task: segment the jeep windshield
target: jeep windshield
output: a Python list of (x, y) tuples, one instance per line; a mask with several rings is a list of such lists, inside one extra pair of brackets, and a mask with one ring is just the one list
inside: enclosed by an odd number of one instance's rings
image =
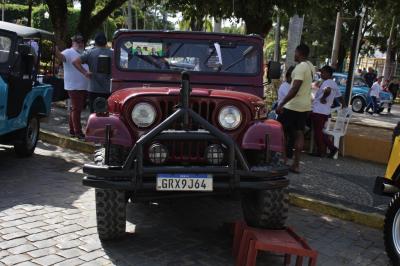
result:
[(257, 49), (254, 45), (234, 42), (223, 42), (204, 40), (181, 40), (177, 39), (169, 40), (148, 40), (144, 41), (137, 38), (126, 38), (117, 43), (116, 52), (117, 65), (121, 70), (132, 71), (153, 71), (157, 72), (162, 71), (192, 71), (208, 73), (220, 72), (220, 73), (252, 75), (258, 74), (260, 67), (260, 57), (261, 49)]

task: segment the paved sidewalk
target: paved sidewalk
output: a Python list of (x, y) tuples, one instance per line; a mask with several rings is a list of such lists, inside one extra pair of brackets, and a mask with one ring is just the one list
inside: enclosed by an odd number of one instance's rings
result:
[[(337, 160), (316, 158), (303, 154), (301, 167), (302, 173), (298, 175), (290, 173), (289, 178), (291, 182), (290, 189), (295, 192), (315, 198), (334, 203), (339, 203), (345, 206), (359, 210), (369, 212), (383, 212), (387, 205), (390, 199), (386, 197), (374, 195), (372, 191), (374, 185), (375, 177), (379, 175), (383, 175), (385, 171), (385, 165), (362, 161), (346, 157), (341, 157)], [(53, 107), (49, 123), (41, 125), (44, 129), (65, 135), (68, 131), (68, 123), (65, 108)], [(83, 115), (82, 123), (84, 125), (89, 114), (86, 110)]]
[[(179, 200), (167, 200), (149, 203), (129, 203), (127, 210), (128, 229), (130, 233), (121, 241), (101, 243), (96, 232), (94, 190), (81, 185), (82, 174), (81, 165), (91, 160), (91, 156), (40, 142), (33, 158), (17, 159), (11, 149), (5, 149), (0, 146), (0, 209), (0, 265), (117, 265), (164, 266), (209, 265), (213, 266), (234, 264), (231, 252), (231, 237), (223, 224), (242, 218), (239, 202), (222, 198), (203, 198)], [(337, 265), (350, 265), (375, 266), (388, 265), (388, 260), (384, 250), (381, 231), (290, 206), (288, 224), (300, 235), (306, 238), (309, 244), (319, 252), (318, 265), (330, 266)], [(258, 265), (282, 265), (283, 257), (262, 253), (258, 259)]]

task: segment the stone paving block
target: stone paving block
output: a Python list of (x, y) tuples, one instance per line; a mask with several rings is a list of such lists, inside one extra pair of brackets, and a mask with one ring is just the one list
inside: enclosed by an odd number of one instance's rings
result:
[(29, 216), (25, 218), (21, 219), (24, 221), (28, 223), (39, 221), (41, 221), (45, 219), (46, 218), (42, 215), (37, 215), (35, 216)]
[(73, 232), (71, 233), (63, 234), (54, 238), (53, 239), (57, 241), (63, 242), (73, 240), (75, 240), (81, 237), (80, 236), (80, 235), (76, 233), (78, 232)]
[(34, 222), (30, 222), (17, 226), (19, 228), (24, 230), (27, 229), (37, 228), (39, 227), (46, 226), (47, 224), (41, 221), (36, 221)]
[(0, 236), (2, 236), (8, 234), (14, 233), (22, 231), (23, 230), (18, 229), (20, 228), (14, 227), (7, 227), (9, 228), (4, 228), (0, 229)]
[(73, 259), (69, 259), (55, 264), (54, 266), (71, 266), (80, 265), (85, 262), (83, 261), (78, 258), (71, 258)]
[(66, 226), (59, 229), (54, 230), (59, 234), (65, 234), (73, 232), (79, 231), (83, 229), (81, 226), (75, 224), (71, 224), (73, 225)]
[(11, 255), (6, 257), (0, 260), (6, 265), (12, 265), (17, 264), (22, 262), (27, 261), (31, 259), (30, 257), (24, 254), (20, 254), (16, 255)]
[(4, 250), (7, 249), (20, 245), (24, 244), (28, 242), (25, 238), (17, 238), (15, 239), (14, 239), (7, 241), (0, 242), (0, 250)]
[(10, 240), (23, 237), (28, 235), (28, 233), (24, 231), (19, 231), (17, 232), (16, 232), (8, 234), (2, 235), (1, 237), (6, 240)]
[(28, 236), (27, 239), (30, 241), (38, 241), (48, 239), (57, 236), (57, 233), (54, 231), (45, 231), (40, 233)]
[(58, 242), (56, 246), (60, 249), (65, 250), (77, 247), (85, 243), (79, 240), (80, 239), (76, 239), (74, 240), (70, 240), (62, 241)]
[(0, 259), (1, 259), (11, 254), (6, 250), (0, 250)]
[(28, 252), (26, 253), (29, 255), (34, 258), (39, 258), (50, 254), (54, 254), (58, 252), (58, 250), (54, 247), (48, 247), (44, 248)]
[(18, 214), (12, 215), (8, 215), (1, 218), (1, 220), (8, 222), (6, 221), (22, 220), (22, 218), (28, 217), (26, 213), (20, 213)]
[(25, 245), (20, 245), (13, 248), (6, 250), (13, 254), (20, 254), (37, 249), (38, 248), (30, 244), (23, 244)]
[(49, 255), (35, 259), (34, 258), (33, 262), (44, 266), (53, 265), (64, 260), (64, 258), (60, 256), (54, 254), (50, 254), (52, 255)]
[(46, 248), (51, 246), (55, 246), (57, 243), (58, 242), (52, 239), (45, 239), (47, 240), (35, 241), (37, 242), (32, 242), (32, 244), (38, 248)]
[(102, 250), (98, 250), (84, 254), (79, 257), (82, 260), (87, 261), (91, 261), (96, 259), (105, 255), (105, 252)]
[(0, 225), (4, 228), (13, 227), (26, 223), (22, 220), (11, 220), (13, 221), (1, 222)]
[(85, 254), (85, 252), (78, 248), (73, 248), (69, 249), (61, 250), (56, 254), (62, 256), (68, 259), (70, 258), (77, 257), (81, 256), (81, 255)]
[(27, 261), (14, 265), (17, 266), (38, 266), (38, 264), (28, 261)]

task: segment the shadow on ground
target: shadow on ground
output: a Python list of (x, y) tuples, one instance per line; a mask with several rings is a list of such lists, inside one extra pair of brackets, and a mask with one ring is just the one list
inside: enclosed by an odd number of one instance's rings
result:
[(66, 208), (73, 208), (72, 203), (82, 194), (89, 189), (81, 185), (83, 175), (80, 170), (81, 166), (80, 161), (73, 161), (73, 152), (63, 152), (54, 146), (40, 143), (38, 143), (38, 147), (32, 157), (28, 158), (17, 158), (12, 148), (4, 146), (0, 146), (0, 193), (1, 197), (0, 206), (0, 211), (11, 208), (17, 205), (27, 204), (31, 205), (50, 206)]
[[(105, 252), (116, 265), (234, 265), (234, 260), (232, 253), (232, 236), (230, 230), (231, 223), (242, 218), (240, 202), (232, 199), (219, 197), (209, 198), (197, 198), (166, 200), (150, 203), (129, 204), (127, 209), (128, 231), (130, 231), (122, 241), (104, 242), (102, 244)], [(283, 258), (279, 256), (264, 256), (259, 257), (258, 262), (278, 264), (283, 263)]]

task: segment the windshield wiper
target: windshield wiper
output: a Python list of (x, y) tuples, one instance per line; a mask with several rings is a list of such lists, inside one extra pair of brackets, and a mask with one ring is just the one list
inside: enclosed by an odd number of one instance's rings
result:
[(254, 50), (254, 46), (251, 46), (247, 48), (243, 53), (241, 57), (229, 65), (224, 69), (221, 71), (226, 71), (228, 70), (242, 61)]

